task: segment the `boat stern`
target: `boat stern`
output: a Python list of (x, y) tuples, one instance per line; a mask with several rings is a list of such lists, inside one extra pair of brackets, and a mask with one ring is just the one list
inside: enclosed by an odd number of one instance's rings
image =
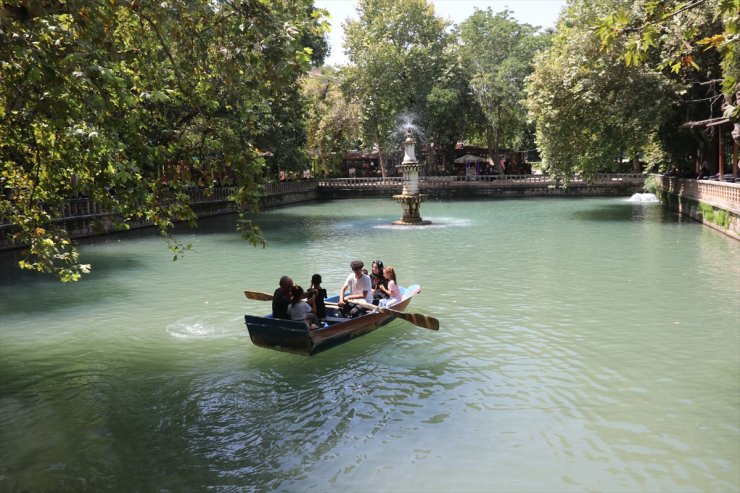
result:
[(278, 319), (267, 317), (245, 315), (245, 322), (252, 342), (257, 346), (275, 349), (294, 353), (305, 354), (311, 354), (313, 343), (309, 333), (308, 327), (304, 322)]

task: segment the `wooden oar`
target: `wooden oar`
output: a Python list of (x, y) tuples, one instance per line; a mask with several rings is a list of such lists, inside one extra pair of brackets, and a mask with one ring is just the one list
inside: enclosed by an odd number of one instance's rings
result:
[(244, 291), (245, 295), (248, 299), (254, 300), (265, 301), (269, 301), (273, 299), (273, 295), (268, 293), (249, 291)]
[(439, 321), (435, 318), (424, 314), (412, 313), (408, 313), (374, 305), (363, 301), (351, 300), (350, 303), (354, 303), (369, 310), (379, 310), (377, 311), (388, 313), (405, 320), (415, 325), (435, 331), (439, 330)]

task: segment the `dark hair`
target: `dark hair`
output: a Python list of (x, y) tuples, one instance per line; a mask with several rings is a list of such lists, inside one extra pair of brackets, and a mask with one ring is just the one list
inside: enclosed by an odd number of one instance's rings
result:
[(292, 289), (291, 290), (291, 304), (295, 304), (300, 301), (303, 296), (304, 292), (303, 288), (299, 285), (294, 285)]
[(376, 260), (372, 263), (377, 265), (378, 269), (382, 276), (382, 270), (383, 272), (384, 265), (382, 260)]
[(364, 263), (362, 261), (358, 260), (355, 260), (350, 263), (350, 268), (354, 271), (360, 269), (361, 269), (364, 267)]
[(311, 279), (311, 286), (313, 286), (320, 285), (322, 282), (322, 278), (320, 274), (314, 274)]

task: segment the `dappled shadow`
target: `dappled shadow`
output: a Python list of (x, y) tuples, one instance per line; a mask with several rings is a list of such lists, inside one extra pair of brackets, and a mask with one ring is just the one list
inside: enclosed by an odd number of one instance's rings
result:
[[(77, 283), (69, 283), (63, 284), (55, 277), (38, 275), (34, 279), (23, 282), (23, 289), (17, 289), (3, 282), (0, 286), (0, 313), (7, 315), (42, 311), (48, 313), (52, 313), (59, 310), (68, 310), (72, 308), (83, 308), (89, 306), (95, 306), (132, 295), (132, 289), (120, 283), (114, 284), (89, 283), (84, 280)], [(81, 310), (81, 314), (85, 312)]]
[(109, 252), (108, 254), (82, 254), (82, 263), (92, 263), (92, 270), (78, 282), (62, 283), (54, 274), (45, 274), (20, 269), (16, 263), (20, 258), (20, 252), (4, 252), (0, 259), (0, 313), (7, 315), (42, 310), (49, 312), (57, 310), (95, 305), (131, 295), (132, 289), (117, 280), (121, 272), (145, 268), (145, 263), (134, 253)]
[[(275, 211), (247, 216), (255, 226), (259, 227), (268, 245), (277, 245), (303, 243), (318, 239), (323, 239), (328, 236), (351, 234), (371, 228), (378, 223), (378, 219), (368, 218), (368, 214), (343, 215), (339, 213), (328, 215), (317, 215), (315, 210), (308, 210), (304, 213), (297, 213), (295, 209), (281, 211)], [(178, 226), (175, 231), (175, 235), (216, 235), (221, 236), (216, 241), (229, 243), (237, 241), (244, 241), (237, 230), (238, 216), (234, 215), (202, 219), (197, 228)], [(398, 219), (394, 216), (383, 223)]]

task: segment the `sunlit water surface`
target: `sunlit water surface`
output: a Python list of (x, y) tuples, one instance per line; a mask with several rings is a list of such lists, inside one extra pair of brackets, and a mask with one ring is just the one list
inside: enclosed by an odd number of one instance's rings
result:
[[(13, 256), (6, 254), (0, 264), (0, 491), (188, 491), (383, 492), (739, 491), (740, 478), (740, 244), (694, 222), (684, 220), (654, 204), (620, 198), (424, 202), (421, 215), (435, 223), (427, 228), (398, 228), (387, 225), (400, 216), (400, 205), (387, 199), (339, 201), (272, 210), (257, 218), (270, 245), (266, 249), (250, 247), (235, 231), (232, 217), (215, 218), (177, 236), (195, 250), (174, 263), (164, 243), (150, 232), (96, 239), (82, 248), (83, 261), (93, 263), (93, 272), (81, 282), (67, 285), (12, 269)], [(399, 320), (366, 336), (308, 358), (252, 346), (242, 316), (269, 312), (269, 303), (245, 300), (244, 289), (272, 292), (283, 273), (306, 285), (315, 271), (321, 273), (330, 292), (338, 290), (354, 258), (396, 265), (400, 284), (420, 283), (424, 289), (409, 309), (440, 318), (441, 330), (434, 333)]]

